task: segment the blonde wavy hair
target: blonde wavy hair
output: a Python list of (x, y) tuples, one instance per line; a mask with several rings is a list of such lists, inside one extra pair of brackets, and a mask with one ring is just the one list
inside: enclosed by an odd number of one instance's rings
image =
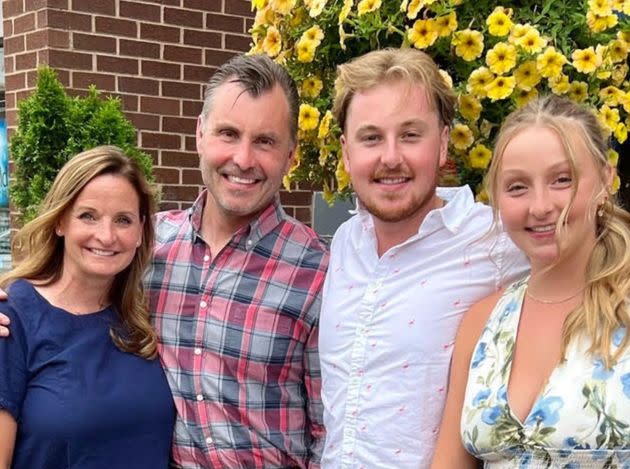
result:
[[(564, 360), (569, 343), (579, 336), (586, 336), (592, 341), (588, 353), (600, 357), (608, 369), (615, 364), (630, 344), (630, 316), (627, 304), (630, 287), (630, 214), (618, 205), (610, 191), (609, 180), (611, 169), (607, 159), (608, 142), (593, 112), (565, 98), (551, 95), (533, 101), (509, 115), (503, 124), (497, 138), (493, 157), (485, 179), (486, 190), (493, 208), (495, 224), (500, 220), (496, 200), (497, 180), (503, 154), (509, 142), (520, 132), (529, 127), (538, 126), (552, 130), (560, 140), (570, 165), (573, 180), (578, 182), (580, 175), (576, 163), (576, 138), (584, 143), (599, 171), (601, 190), (594, 198), (604, 200), (596, 217), (597, 239), (587, 264), (584, 300), (566, 319), (563, 327), (561, 353)], [(557, 224), (558, 230), (565, 230), (567, 217), (575, 199), (577, 184), (573, 184), (570, 202), (563, 210)], [(620, 346), (612, 353), (611, 341), (615, 331), (624, 326), (627, 332)], [(566, 255), (562, 249), (562, 243), (558, 241), (558, 263)]]
[(112, 339), (119, 349), (149, 359), (155, 358), (157, 351), (157, 341), (156, 334), (151, 324), (143, 284), (143, 276), (152, 254), (154, 238), (154, 225), (155, 201), (153, 188), (149, 185), (138, 165), (116, 146), (101, 146), (83, 152), (70, 159), (59, 172), (40, 209), (38, 216), (17, 232), (13, 238), (12, 253), (18, 264), (10, 271), (0, 276), (0, 286), (5, 289), (15, 280), (22, 278), (46, 285), (52, 284), (59, 280), (63, 270), (64, 240), (56, 234), (56, 228), (64, 214), (69, 210), (80, 193), (91, 180), (104, 174), (122, 176), (134, 187), (140, 202), (139, 212), (143, 223), (142, 243), (137, 249), (130, 265), (115, 277), (107, 297), (114, 307), (121, 323), (109, 331)]

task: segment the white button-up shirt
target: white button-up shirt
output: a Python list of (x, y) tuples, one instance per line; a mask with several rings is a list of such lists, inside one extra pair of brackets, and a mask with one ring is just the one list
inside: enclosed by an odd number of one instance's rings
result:
[(417, 234), (378, 257), (372, 217), (363, 210), (340, 227), (332, 241), (330, 262), (321, 311), (319, 344), (323, 379), (322, 388), (327, 436), (322, 463), (322, 469), (351, 468), (416, 469), (429, 467), (445, 401), (448, 372), (456, 330), (463, 314), (472, 304), (525, 274), (528, 268), (525, 258), (504, 234), (488, 236), (492, 221), (491, 208), (476, 202), (469, 187), (438, 188), (438, 196), (447, 202), (444, 206), (427, 214)]

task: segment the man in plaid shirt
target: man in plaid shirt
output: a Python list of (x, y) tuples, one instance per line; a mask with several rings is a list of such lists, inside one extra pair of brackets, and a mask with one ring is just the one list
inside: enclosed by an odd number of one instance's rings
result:
[(317, 345), (320, 296), (328, 260), (327, 249), (311, 229), (287, 216), (280, 205), (278, 194), (282, 179), (291, 165), (296, 146), (299, 97), (294, 83), (285, 70), (266, 56), (237, 56), (218, 70), (208, 84), (203, 109), (197, 124), (196, 139), (205, 189), (189, 210), (162, 212), (157, 218), (155, 257), (146, 282), (160, 344), (160, 356), (171, 387), (178, 412), (173, 449), (173, 468), (318, 468), (324, 437), (320, 392), (321, 382)]

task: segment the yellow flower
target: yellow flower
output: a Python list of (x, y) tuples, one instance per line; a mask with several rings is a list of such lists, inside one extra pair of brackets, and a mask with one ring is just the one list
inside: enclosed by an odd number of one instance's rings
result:
[(486, 97), (487, 93), (486, 88), (495, 78), (495, 76), (488, 68), (484, 67), (480, 67), (472, 72), (469, 77), (467, 83), (467, 91), (473, 94), (478, 97)]
[(348, 186), (350, 182), (350, 178), (346, 170), (343, 162), (343, 158), (338, 158), (338, 161), (335, 173), (337, 184), (337, 190), (342, 191)]
[(313, 130), (318, 127), (320, 113), (318, 109), (308, 104), (302, 103), (299, 108), (299, 114), (298, 123), (300, 130), (305, 131)]
[(350, 12), (353, 5), (353, 0), (344, 0), (344, 3), (341, 10), (339, 14), (338, 23), (340, 25), (346, 20)]
[(614, 86), (607, 86), (599, 91), (599, 97), (606, 105), (611, 106), (618, 106), (623, 98), (624, 94), (620, 89)]
[(317, 17), (321, 14), (327, 2), (327, 0), (312, 0), (311, 3), (309, 12), (309, 16), (313, 18)]
[(620, 183), (620, 178), (618, 174), (615, 174), (613, 178), (613, 179), (610, 190), (612, 194), (616, 194), (618, 191), (620, 187), (621, 181)]
[(478, 99), (471, 95), (462, 95), (458, 97), (459, 107), (459, 111), (462, 116), (466, 119), (473, 122), (479, 119), (482, 108), (481, 104)]
[(375, 11), (381, 7), (382, 0), (361, 0), (358, 4), (358, 16), (361, 16), (367, 13)]
[(536, 62), (532, 60), (523, 63), (518, 67), (514, 73), (514, 76), (516, 80), (516, 85), (520, 88), (524, 90), (529, 90), (537, 86), (541, 79), (541, 77), (536, 66)]
[(549, 84), (551, 89), (554, 94), (561, 95), (566, 94), (570, 88), (569, 79), (568, 75), (560, 74), (555, 76), (548, 79)]
[(508, 42), (519, 45), (520, 40), (533, 28), (529, 23), (523, 24), (517, 23), (513, 25), (508, 38)]
[(460, 150), (464, 150), (471, 146), (474, 140), (473, 134), (471, 130), (467, 125), (461, 124), (456, 124), (451, 131), (450, 136), (450, 140), (454, 147)]
[(486, 59), (486, 63), (494, 74), (503, 74), (509, 72), (516, 65), (516, 49), (514, 46), (504, 42), (498, 42), (492, 49), (487, 52)]
[(588, 96), (588, 87), (587, 83), (579, 81), (574, 81), (570, 83), (568, 93), (568, 97), (572, 100), (579, 103), (584, 101)]
[(595, 14), (602, 16), (607, 16), (612, 14), (612, 0), (589, 0), (588, 3), (589, 9)]
[(619, 143), (623, 143), (627, 140), (628, 134), (628, 130), (626, 126), (622, 123), (620, 122), (616, 127), (614, 131), (614, 135), (616, 139)]
[(297, 169), (300, 165), (301, 159), (301, 155), (302, 153), (301, 148), (298, 144), (294, 156), (294, 160), (293, 164), (286, 175), (283, 178), (282, 182), (285, 190), (291, 192), (291, 183)]
[(452, 43), (455, 47), (455, 51), (456, 55), (462, 58), (466, 61), (471, 61), (479, 57), (482, 53), (484, 48), (483, 39), (483, 35), (478, 31), (468, 29), (458, 31), (453, 34)]
[(270, 26), (267, 30), (267, 33), (264, 40), (263, 39), (262, 48), (265, 53), (271, 57), (274, 57), (278, 55), (282, 47), (281, 36), (278, 30), (274, 26)]
[(407, 17), (410, 19), (415, 19), (417, 16), (420, 10), (424, 5), (425, 4), (424, 0), (411, 0), (410, 4), (409, 5), (407, 13)]
[(291, 12), (291, 11), (295, 6), (297, 0), (270, 0), (270, 8), (277, 13), (282, 15), (286, 15)]
[(600, 109), (598, 115), (599, 120), (603, 127), (607, 129), (611, 132), (615, 131), (616, 128), (620, 121), (619, 110), (615, 108), (611, 108), (607, 105), (603, 105)]
[(601, 58), (595, 51), (593, 47), (591, 47), (584, 49), (579, 49), (575, 50), (572, 54), (573, 65), (579, 72), (587, 74), (595, 71), (601, 64)]
[(324, 33), (318, 25), (314, 25), (303, 33), (300, 39), (301, 40), (311, 41), (315, 44), (316, 48), (321, 42), (324, 37)]
[(516, 43), (519, 45), (525, 50), (530, 53), (539, 53), (547, 45), (547, 41), (541, 37), (537, 29), (531, 27), (527, 33)]
[(314, 41), (300, 39), (296, 45), (296, 49), (297, 57), (298, 61), (305, 63), (312, 62), (314, 58), (317, 45)]
[(616, 15), (601, 16), (590, 10), (587, 13), (586, 18), (588, 27), (594, 32), (601, 32), (614, 26), (617, 24), (618, 20)]
[(433, 25), (433, 20), (429, 19), (427, 20), (418, 20), (414, 23), (413, 28), (409, 29), (407, 33), (409, 41), (418, 49), (424, 49), (434, 44), (434, 43), (438, 37), (438, 34)]
[(628, 45), (626, 42), (618, 39), (611, 41), (608, 45), (608, 50), (610, 59), (614, 63), (622, 62), (626, 60), (628, 53)]
[(626, 63), (621, 63), (623, 64), (618, 64), (613, 68), (612, 73), (612, 80), (614, 84), (618, 86), (622, 84), (626, 78), (627, 74), (628, 74), (629, 68)]
[(406, 12), (409, 0), (402, 0), (400, 7), (400, 12), (402, 12), (402, 13)]
[(628, 91), (622, 96), (621, 101), (622, 104), (625, 111), (630, 114), (630, 91)]
[(457, 21), (456, 12), (452, 11), (447, 15), (437, 17), (434, 21), (434, 25), (440, 37), (446, 37), (450, 35), (456, 29), (458, 24)]
[(487, 18), (486, 23), (489, 27), (488, 30), (491, 35), (500, 37), (508, 34), (512, 26), (512, 22), (510, 18), (511, 14), (511, 10), (498, 6), (494, 10)]
[(619, 156), (618, 152), (611, 148), (609, 148), (607, 152), (607, 159), (609, 164), (614, 167), (617, 167), (618, 163)]
[(492, 156), (491, 152), (485, 145), (481, 144), (477, 144), (470, 152), (468, 155), (469, 163), (472, 168), (481, 169), (486, 169), (488, 166)]
[(252, 0), (252, 9), (256, 8), (256, 9), (260, 10), (266, 7), (268, 3), (268, 0)]
[(530, 101), (538, 97), (538, 92), (536, 88), (532, 88), (528, 90), (520, 88), (514, 92), (514, 97), (517, 107), (522, 107)]
[(318, 131), (318, 139), (324, 139), (329, 135), (330, 131), (330, 127), (332, 120), (333, 116), (331, 111), (328, 109), (321, 120)]
[(487, 96), (493, 101), (504, 99), (510, 96), (515, 86), (515, 77), (498, 76), (489, 84), (486, 87)]
[(566, 62), (566, 57), (555, 49), (555, 48), (551, 46), (546, 48), (544, 52), (537, 56), (537, 69), (542, 76), (547, 78), (559, 75), (562, 71), (562, 67)]
[(321, 91), (323, 87), (322, 80), (317, 77), (309, 77), (304, 79), (302, 83), (301, 91), (303, 96), (314, 98), (318, 96)]
[(338, 28), (339, 40), (340, 45), (341, 49), (345, 51), (346, 49), (345, 41), (348, 36), (349, 38), (349, 36), (345, 31), (342, 24), (339, 24)]

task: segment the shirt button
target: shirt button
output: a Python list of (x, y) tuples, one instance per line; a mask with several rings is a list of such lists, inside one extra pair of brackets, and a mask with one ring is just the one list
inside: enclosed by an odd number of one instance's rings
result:
[(210, 256), (208, 255), (204, 255), (204, 259), (203, 257), (204, 262), (208, 262), (210, 260)]
[(194, 350), (194, 354), (197, 355), (201, 355), (202, 351), (201, 352), (201, 348), (195, 348)]
[(211, 437), (207, 437), (205, 440), (208, 445), (212, 444), (213, 443), (213, 439)]
[(250, 246), (254, 243), (253, 242), (252, 240), (248, 240), (247, 243), (248, 246)]
[(197, 401), (202, 401), (203, 399), (203, 395), (199, 394), (196, 397)]
[(202, 308), (206, 308), (207, 306), (207, 302), (202, 300), (200, 303), (200, 307)]

